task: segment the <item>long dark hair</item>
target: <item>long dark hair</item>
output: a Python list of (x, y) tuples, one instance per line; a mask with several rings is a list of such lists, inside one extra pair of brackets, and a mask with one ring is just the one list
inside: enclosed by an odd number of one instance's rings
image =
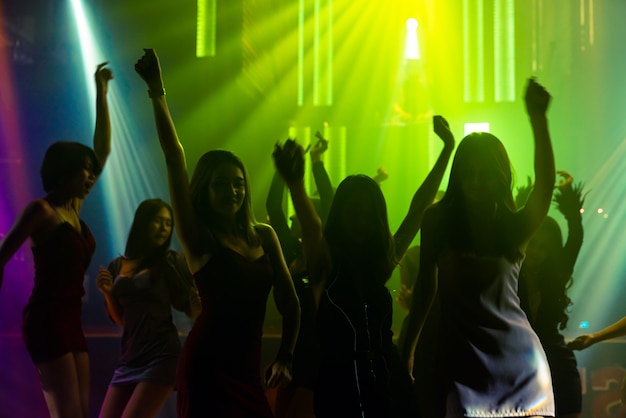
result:
[[(473, 164), (478, 164), (490, 173), (496, 181), (495, 196), (497, 207), (497, 221), (503, 225), (507, 223), (515, 212), (516, 208), (512, 192), (513, 172), (508, 155), (501, 141), (495, 136), (489, 133), (471, 133), (462, 140), (457, 149), (451, 168), (449, 181), (446, 193), (439, 204), (444, 210), (447, 228), (450, 240), (450, 244), (459, 248), (467, 249), (471, 248), (469, 222), (467, 217), (466, 204), (463, 189), (464, 176), (469, 166)], [(499, 247), (508, 258), (517, 259), (522, 256), (516, 244), (504, 234), (497, 239), (503, 244)]]
[[(340, 267), (344, 263), (358, 262), (363, 267), (372, 272), (371, 277), (383, 284), (387, 281), (395, 264), (393, 240), (389, 227), (385, 199), (377, 183), (369, 177), (362, 175), (352, 175), (344, 179), (337, 189), (328, 216), (324, 230), (324, 235), (334, 264)], [(363, 192), (367, 194), (374, 215), (369, 221), (374, 229), (374, 236), (365, 247), (356, 249), (358, 253), (358, 260), (349, 255), (353, 249), (343, 221), (343, 210), (348, 200), (356, 192)]]
[(243, 173), (245, 186), (245, 194), (243, 203), (241, 208), (236, 215), (237, 223), (240, 231), (249, 244), (254, 244), (258, 243), (258, 238), (253, 226), (257, 223), (254, 217), (251, 204), (251, 194), (248, 176), (244, 164), (236, 155), (229, 151), (225, 150), (212, 150), (205, 153), (199, 160), (194, 170), (190, 183), (190, 189), (193, 209), (196, 219), (207, 232), (210, 232), (210, 220), (213, 215), (210, 202), (209, 191), (211, 180), (216, 169), (223, 164), (232, 164), (239, 168)]
[[(148, 199), (141, 202), (136, 211), (130, 230), (126, 245), (125, 254), (129, 258), (142, 260), (136, 270), (137, 272), (147, 268), (151, 269), (166, 259), (166, 255), (170, 247), (172, 235), (172, 232), (162, 245), (154, 248), (151, 244), (148, 232), (150, 223), (163, 208), (166, 208), (172, 217), (173, 212), (169, 204), (160, 199)], [(172, 218), (172, 231), (174, 230), (173, 217)]]
[[(520, 276), (521, 285), (530, 280), (540, 289), (542, 301), (543, 311), (546, 316), (541, 319), (562, 330), (566, 328), (569, 317), (567, 311), (572, 302), (567, 293), (573, 282), (573, 278), (568, 267), (563, 265), (562, 252), (563, 252), (562, 233), (557, 221), (551, 217), (547, 217), (533, 237), (543, 235), (547, 244), (546, 256), (535, 268), (535, 274), (530, 277), (523, 264)], [(526, 296), (523, 292), (519, 294)], [(532, 240), (528, 245), (532, 245)]]

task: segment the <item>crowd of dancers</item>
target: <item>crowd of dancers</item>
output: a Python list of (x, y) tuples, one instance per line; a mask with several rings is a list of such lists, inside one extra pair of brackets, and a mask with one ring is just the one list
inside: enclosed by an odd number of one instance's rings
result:
[[(211, 150), (202, 155), (189, 179), (185, 155), (166, 101), (162, 71), (155, 50), (146, 49), (134, 69), (146, 83), (158, 137), (166, 163), (171, 205), (159, 199), (147, 198), (137, 208), (123, 255), (101, 268), (95, 283), (103, 296), (109, 318), (123, 329), (121, 355), (100, 410), (100, 417), (155, 417), (175, 389), (178, 417), (263, 418), (546, 417), (581, 418), (582, 405), (581, 383), (573, 351), (626, 333), (626, 321), (619, 322), (598, 333), (579, 337), (567, 345), (561, 333), (567, 324), (573, 268), (583, 241), (581, 210), (585, 193), (568, 172), (556, 171), (547, 118), (550, 95), (534, 78), (527, 81), (525, 105), (534, 136), (534, 180), (514, 194), (510, 160), (500, 139), (488, 133), (472, 133), (461, 140), (453, 157), (447, 189), (438, 196), (439, 187), (455, 147), (455, 138), (443, 116), (433, 117), (433, 129), (443, 145), (437, 161), (415, 193), (397, 231), (390, 231), (385, 200), (379, 184), (385, 176), (348, 175), (334, 190), (321, 159), (329, 143), (321, 136), (309, 151), (292, 139), (275, 147), (273, 155), (276, 171), (267, 200), (269, 224), (255, 222), (251, 206), (249, 179), (244, 163), (229, 150)], [(104, 63), (96, 68), (96, 121), (93, 148), (74, 142), (56, 142), (48, 148), (40, 170), (45, 196), (28, 203), (0, 244), (0, 286), (8, 259), (29, 239), (35, 263), (34, 289), (23, 314), (22, 337), (37, 371), (51, 417), (89, 417), (89, 359), (81, 321), (83, 278), (96, 246), (94, 237), (78, 213), (104, 167), (111, 148), (111, 131), (106, 92), (113, 73)], [(261, 343), (266, 304), (271, 291), (282, 319), (281, 341), (274, 360), (261, 376)], [(396, 345), (391, 327), (393, 300), (386, 285), (398, 265), (403, 285), (397, 299), (407, 313)], [(186, 313), (195, 322), (181, 348), (170, 308)], [(546, 215), (553, 200), (567, 221), (568, 233), (565, 245), (557, 222)], [(304, 179), (307, 151), (320, 198), (307, 196)], [(296, 213), (290, 226), (281, 206), (285, 185), (289, 191)], [(174, 230), (181, 244), (182, 254), (169, 248)], [(420, 230), (420, 246), (408, 248)], [(271, 405), (265, 389), (277, 389)]]

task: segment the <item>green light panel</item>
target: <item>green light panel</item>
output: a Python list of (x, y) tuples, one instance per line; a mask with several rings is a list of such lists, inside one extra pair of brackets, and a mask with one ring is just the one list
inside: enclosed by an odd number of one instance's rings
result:
[(508, 102), (515, 102), (515, 87), (515, 13), (513, 0), (494, 0), (494, 7), (494, 97), (495, 103)]
[(196, 57), (211, 57), (216, 55), (216, 4), (217, 0), (197, 0), (197, 18), (196, 41)]
[(463, 0), (463, 27), (464, 37), (463, 41), (464, 67), (464, 101), (481, 103), (485, 101), (485, 71), (484, 64), (485, 60), (484, 39), (484, 0)]

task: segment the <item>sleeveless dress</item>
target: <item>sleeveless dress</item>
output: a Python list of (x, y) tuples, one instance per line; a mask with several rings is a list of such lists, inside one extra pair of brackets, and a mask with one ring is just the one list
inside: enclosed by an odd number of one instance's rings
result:
[[(556, 296), (551, 295), (549, 291), (544, 291), (534, 320), (529, 314), (529, 319), (543, 346), (550, 368), (555, 399), (555, 412), (560, 415), (582, 413), (582, 384), (575, 355), (573, 351), (567, 347), (564, 336), (560, 333), (558, 316), (555, 315), (553, 306)], [(526, 286), (520, 286), (520, 295), (524, 312), (530, 312), (528, 290)], [(554, 277), (543, 277), (542, 280), (554, 280)]]
[(130, 277), (119, 275), (123, 259), (119, 257), (112, 261), (108, 269), (115, 278), (112, 291), (113, 299), (122, 307), (124, 324), (122, 339), (121, 357), (110, 384), (114, 386), (150, 382), (173, 387), (175, 383), (176, 365), (180, 349), (180, 343), (177, 330), (172, 319), (171, 307), (183, 312), (189, 309), (189, 294), (193, 280), (182, 255), (170, 250), (166, 256), (166, 261), (155, 271), (145, 269)]
[(392, 341), (392, 299), (385, 285), (376, 285), (365, 291), (363, 300), (358, 296), (353, 283), (337, 274), (322, 293), (317, 316), (317, 325), (320, 349), (320, 367), (314, 395), (315, 417), (374, 418), (418, 417), (417, 405), (406, 368), (401, 366), (397, 350)]
[(35, 268), (34, 288), (27, 304), (23, 311), (22, 336), (31, 358), (35, 364), (51, 361), (69, 352), (87, 352), (87, 346), (81, 324), (83, 285), (85, 273), (95, 249), (95, 240), (87, 225), (81, 220), (81, 233), (67, 222), (61, 223), (54, 229), (46, 242), (32, 248)]
[(512, 262), (503, 256), (482, 256), (449, 249), (443, 251), (438, 261), (439, 294), (441, 306), (441, 336), (447, 373), (446, 417), (481, 417), (554, 416), (554, 403), (549, 366), (540, 342), (521, 307), (518, 295), (518, 278), (522, 260)]
[(179, 418), (261, 418), (273, 416), (262, 387), (260, 373), (261, 343), (266, 304), (273, 281), (273, 271), (267, 253), (255, 261), (250, 261), (230, 248), (219, 246), (212, 257), (194, 276), (202, 301), (202, 312), (196, 320), (184, 344), (179, 360), (177, 374), (177, 413)]

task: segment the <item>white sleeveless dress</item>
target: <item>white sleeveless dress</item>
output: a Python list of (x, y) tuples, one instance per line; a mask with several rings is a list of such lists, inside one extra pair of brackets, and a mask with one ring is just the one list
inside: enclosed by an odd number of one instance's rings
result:
[(512, 262), (503, 256), (483, 256), (447, 249), (441, 253), (438, 262), (438, 279), (441, 304), (441, 327), (440, 336), (448, 380), (446, 400), (446, 417), (497, 417), (554, 416), (554, 401), (549, 367), (541, 344), (520, 305), (518, 294), (518, 278), (522, 260)]

